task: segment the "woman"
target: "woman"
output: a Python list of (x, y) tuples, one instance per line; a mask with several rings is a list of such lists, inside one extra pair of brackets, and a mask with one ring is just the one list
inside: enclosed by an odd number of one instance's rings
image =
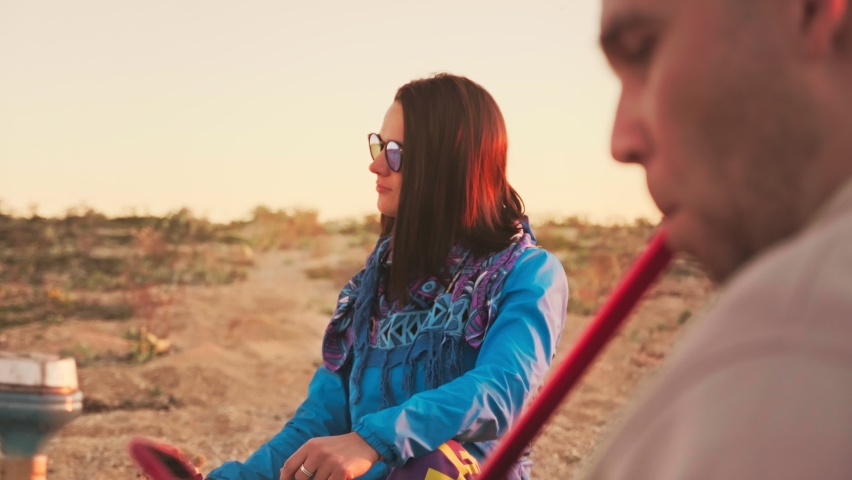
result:
[[(399, 89), (378, 134), (370, 134), (371, 172), (377, 176), (378, 208), (382, 215), (382, 234), (365, 267), (343, 288), (321, 348), (324, 361), (309, 385), (308, 397), (283, 429), (244, 463), (230, 462), (210, 473), (209, 479), (347, 479), (424, 478), (429, 469), (440, 471), (442, 462), (459, 470), (451, 478), (478, 472), (477, 462), (484, 459), (538, 389), (550, 365), (564, 322), (568, 291), (563, 267), (554, 256), (537, 247), (523, 212), (523, 203), (506, 179), (507, 139), (503, 117), (489, 92), (466, 78), (444, 74), (410, 83)], [(531, 464), (526, 455), (517, 463), (513, 478), (528, 478)]]

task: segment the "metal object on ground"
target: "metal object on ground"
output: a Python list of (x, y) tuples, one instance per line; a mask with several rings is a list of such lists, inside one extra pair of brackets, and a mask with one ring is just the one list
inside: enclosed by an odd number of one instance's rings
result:
[(48, 440), (82, 412), (82, 394), (79, 390), (75, 359), (64, 359), (51, 355), (0, 352), (0, 441), (4, 458), (0, 464), (0, 480), (46, 480), (47, 458), (44, 452)]

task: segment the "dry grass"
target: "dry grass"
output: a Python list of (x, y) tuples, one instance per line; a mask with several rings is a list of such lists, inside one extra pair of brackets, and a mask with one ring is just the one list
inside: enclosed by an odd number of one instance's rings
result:
[[(559, 220), (549, 220), (533, 228), (538, 240), (538, 244), (556, 255), (565, 267), (571, 293), (569, 312), (584, 315), (592, 314), (605, 299), (610, 290), (644, 248), (656, 227), (645, 219), (639, 219), (631, 223), (608, 225), (594, 224), (585, 219), (575, 216)], [(668, 270), (667, 275), (683, 278), (690, 277), (704, 277), (703, 273), (695, 263), (687, 259), (677, 259)]]
[[(302, 271), (309, 280), (328, 280), (339, 287), (363, 266), (363, 260), (334, 258), (334, 250), (341, 246), (334, 240), (344, 237), (346, 246), (370, 250), (380, 231), (379, 216), (371, 215), (356, 219), (320, 224), (317, 211), (304, 209), (273, 209), (259, 205), (247, 221), (217, 224), (195, 216), (184, 208), (162, 217), (146, 216), (108, 217), (91, 209), (71, 209), (62, 217), (48, 218), (38, 216), (34, 207), (29, 218), (0, 211), (0, 329), (32, 323), (61, 323), (67, 319), (124, 320), (134, 317), (150, 318), (155, 310), (171, 303), (181, 285), (223, 285), (244, 279), (254, 263), (255, 251), (295, 249), (308, 252), (312, 261)], [(598, 225), (576, 216), (546, 221), (534, 227), (540, 245), (557, 255), (565, 267), (571, 290), (570, 312), (586, 316), (596, 310), (614, 283), (619, 279), (652, 234), (655, 226), (644, 220), (618, 225)], [(680, 259), (670, 270), (668, 275), (680, 278), (703, 276), (694, 264)]]
[(330, 280), (333, 285), (342, 287), (359, 271), (364, 267), (363, 262), (346, 261), (342, 261), (332, 265), (322, 265), (315, 267), (308, 268), (303, 271), (306, 277), (313, 280), (324, 279)]
[(69, 318), (115, 320), (124, 320), (153, 308), (150, 290), (155, 287), (193, 284), (220, 285), (244, 278), (253, 262), (251, 249), (234, 226), (216, 224), (194, 217), (186, 208), (163, 217), (108, 217), (90, 209), (83, 212), (72, 210), (62, 217), (53, 218), (16, 216), (0, 211), (0, 329), (35, 322), (60, 322)]
[(318, 211), (308, 209), (283, 209), (273, 210), (264, 206), (258, 206), (253, 210), (251, 220), (244, 224), (243, 233), (256, 249), (262, 251), (291, 248), (299, 246), (309, 246), (312, 238), (325, 233), (325, 229), (318, 219)]

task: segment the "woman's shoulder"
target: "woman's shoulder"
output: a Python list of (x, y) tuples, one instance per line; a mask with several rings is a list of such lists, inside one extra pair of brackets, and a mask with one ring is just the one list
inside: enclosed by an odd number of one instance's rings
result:
[(506, 277), (503, 289), (507, 291), (520, 290), (536, 290), (540, 295), (558, 294), (567, 296), (568, 290), (568, 284), (564, 267), (556, 256), (550, 252), (540, 247), (532, 247), (526, 249), (520, 256)]
[(565, 270), (559, 259), (552, 253), (540, 247), (535, 247), (527, 248), (519, 257), (508, 277), (507, 282), (515, 273), (521, 272), (517, 276), (521, 276), (524, 274), (531, 274), (537, 272), (548, 274), (557, 275), (563, 277), (565, 276)]
[(524, 251), (506, 278), (497, 309), (510, 318), (523, 317), (529, 324), (537, 324), (541, 328), (547, 328), (554, 332), (561, 331), (564, 323), (569, 293), (568, 283), (564, 268), (557, 257), (543, 248), (533, 247)]

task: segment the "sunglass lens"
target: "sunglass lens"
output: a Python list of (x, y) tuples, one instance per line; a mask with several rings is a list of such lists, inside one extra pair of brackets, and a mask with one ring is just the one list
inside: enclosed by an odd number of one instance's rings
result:
[(397, 172), (400, 170), (402, 161), (402, 152), (398, 144), (394, 142), (389, 142), (386, 147), (385, 151), (389, 167), (394, 171)]
[(379, 138), (376, 134), (371, 134), (369, 137), (369, 143), (370, 151), (371, 155), (374, 160), (378, 157), (381, 152), (382, 148), (381, 142)]

